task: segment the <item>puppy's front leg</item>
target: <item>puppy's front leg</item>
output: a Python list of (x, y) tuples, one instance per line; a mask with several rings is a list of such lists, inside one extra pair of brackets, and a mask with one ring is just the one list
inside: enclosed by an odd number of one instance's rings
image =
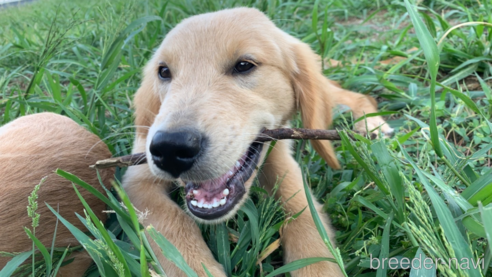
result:
[[(311, 215), (304, 190), (301, 170), (296, 162), (292, 157), (288, 142), (282, 141), (278, 141), (265, 162), (263, 169), (263, 173), (259, 174), (261, 184), (271, 191), (277, 179), (281, 182), (276, 194), (276, 198), (280, 198), (283, 202), (285, 211), (289, 215), (293, 215), (305, 208), (306, 209), (298, 218), (287, 224), (283, 231), (282, 242), (285, 251), (284, 258), (284, 262), (288, 263), (299, 259), (313, 257), (333, 257), (321, 238), (317, 230)], [(292, 276), (344, 276), (336, 263), (325, 261), (327, 262), (319, 262), (292, 272)], [(335, 244), (334, 233), (330, 226), (327, 216), (322, 213), (322, 207), (319, 203), (315, 202), (315, 206), (333, 245)]]
[[(130, 167), (126, 172), (123, 184), (125, 191), (129, 196), (132, 203), (140, 212), (148, 212), (144, 219), (140, 220), (145, 227), (151, 225), (172, 243), (176, 247), (193, 270), (200, 276), (207, 276), (203, 268), (202, 263), (206, 266), (213, 276), (226, 276), (223, 269), (222, 265), (217, 262), (205, 242), (197, 225), (192, 218), (185, 213), (176, 203), (171, 200), (167, 194), (167, 190), (170, 184), (156, 179), (153, 176), (146, 165)], [(152, 247), (158, 258), (161, 265), (168, 276), (185, 276), (187, 275), (163, 256), (161, 250), (153, 241), (149, 236)]]

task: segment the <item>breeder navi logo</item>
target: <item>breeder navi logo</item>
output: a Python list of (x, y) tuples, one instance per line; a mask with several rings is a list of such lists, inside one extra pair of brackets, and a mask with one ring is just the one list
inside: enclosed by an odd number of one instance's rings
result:
[(429, 269), (436, 268), (436, 265), (442, 265), (446, 266), (451, 269), (457, 269), (468, 270), (473, 268), (476, 269), (480, 268), (484, 269), (484, 259), (479, 259), (476, 261), (472, 259), (465, 258), (461, 258), (461, 262), (456, 258), (452, 258), (447, 260), (439, 258), (434, 259), (427, 257), (423, 258), (421, 254), (411, 260), (405, 257), (398, 259), (394, 257), (392, 258), (384, 258), (381, 260), (378, 258), (373, 258), (371, 253), (370, 255), (370, 269), (379, 269), (380, 267), (383, 269)]

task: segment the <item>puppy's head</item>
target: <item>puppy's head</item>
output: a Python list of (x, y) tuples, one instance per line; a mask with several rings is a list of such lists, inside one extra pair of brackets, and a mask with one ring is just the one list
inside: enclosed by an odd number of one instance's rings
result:
[[(234, 214), (246, 197), (257, 170), (263, 160), (267, 147), (255, 141), (263, 128), (271, 129), (287, 125), (296, 108), (301, 108), (305, 128), (326, 128), (331, 122), (331, 106), (323, 89), (326, 80), (321, 74), (317, 57), (308, 46), (278, 29), (267, 17), (256, 9), (238, 8), (195, 16), (185, 20), (170, 31), (145, 68), (143, 82), (135, 97), (137, 140), (145, 144), (148, 166), (156, 177), (168, 180), (180, 180), (185, 187), (187, 208), (192, 215), (204, 221), (222, 220)], [(332, 167), (339, 167), (329, 142), (313, 142), (315, 148)]]

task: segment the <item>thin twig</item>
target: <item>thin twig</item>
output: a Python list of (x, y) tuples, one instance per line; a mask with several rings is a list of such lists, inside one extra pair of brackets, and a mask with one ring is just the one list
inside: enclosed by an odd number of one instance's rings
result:
[[(341, 140), (340, 136), (337, 130), (304, 129), (302, 128), (280, 128), (270, 130), (266, 129), (256, 138), (255, 142), (266, 142), (276, 140), (290, 139), (301, 140)], [(95, 165), (91, 165), (90, 168), (99, 169), (113, 167), (125, 167), (147, 163), (147, 161), (145, 153), (138, 153), (134, 154), (97, 161)], [(354, 132), (365, 137), (365, 133), (354, 131)], [(376, 135), (371, 133), (371, 139), (375, 139)]]
[(145, 153), (135, 153), (137, 154), (126, 155), (124, 156), (111, 158), (97, 161), (95, 165), (91, 165), (90, 168), (96, 169), (100, 169), (114, 167), (125, 167), (147, 163), (147, 159), (146, 158)]

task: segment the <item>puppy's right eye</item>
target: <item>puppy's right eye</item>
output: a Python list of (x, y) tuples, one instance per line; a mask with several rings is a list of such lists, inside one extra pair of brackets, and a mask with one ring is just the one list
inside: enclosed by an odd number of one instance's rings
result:
[(165, 80), (169, 80), (171, 77), (171, 73), (170, 69), (166, 66), (160, 66), (158, 69), (158, 74), (160, 78), (160, 79)]
[(256, 65), (254, 63), (246, 61), (239, 61), (235, 66), (233, 71), (235, 72), (233, 73), (246, 73), (253, 69)]

